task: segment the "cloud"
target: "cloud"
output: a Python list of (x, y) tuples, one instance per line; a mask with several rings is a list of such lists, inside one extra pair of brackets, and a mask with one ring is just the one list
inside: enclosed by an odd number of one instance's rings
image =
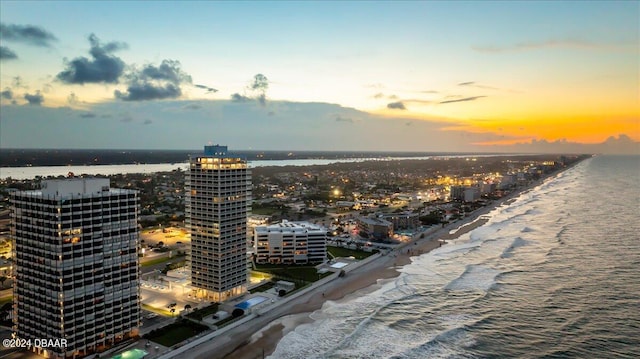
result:
[(430, 100), (416, 99), (404, 99), (403, 98), (402, 103), (411, 103), (428, 104), (432, 104), (435, 102)]
[(163, 60), (160, 66), (146, 65), (141, 71), (136, 80), (141, 80), (145, 81), (152, 80), (165, 80), (171, 83), (177, 84), (185, 82), (191, 83), (191, 77), (182, 71), (181, 68), (180, 62), (175, 60)]
[(65, 83), (70, 84), (101, 83), (117, 83), (125, 68), (125, 64), (123, 60), (113, 55), (115, 51), (128, 48), (125, 43), (117, 42), (111, 42), (101, 46), (99, 39), (93, 33), (88, 38), (91, 45), (90, 51), (91, 59), (84, 57), (78, 57), (66, 63), (66, 69), (57, 75), (57, 79)]
[(127, 123), (133, 122), (133, 119), (131, 115), (126, 114), (125, 116), (124, 114), (120, 121), (126, 123)]
[(83, 113), (79, 115), (79, 117), (84, 118), (94, 118), (98, 116), (96, 114), (91, 112), (86, 112), (88, 113)]
[(262, 74), (256, 74), (254, 77), (253, 82), (250, 86), (251, 90), (261, 91), (263, 92), (267, 90), (269, 85), (269, 81), (268, 81), (267, 77)]
[(579, 154), (590, 153), (617, 154), (632, 154), (637, 155), (640, 151), (640, 142), (634, 140), (625, 134), (619, 134), (618, 137), (612, 136), (608, 137), (605, 141), (599, 143), (589, 144), (574, 142), (563, 138), (553, 141), (542, 139), (518, 138), (501, 141), (492, 141), (476, 142), (472, 144), (486, 147), (490, 146), (495, 149), (502, 151), (514, 153), (516, 152), (529, 153), (575, 153)]
[(144, 119), (143, 125), (147, 125), (152, 124), (152, 120), (148, 119), (146, 119), (145, 121)]
[(17, 59), (18, 57), (16, 53), (7, 47), (3, 46), (0, 46), (0, 60), (8, 60)]
[(454, 100), (448, 100), (439, 102), (439, 104), (443, 104), (459, 102), (472, 101), (481, 98), (488, 97), (486, 96), (476, 96), (472, 97), (468, 97)]
[(16, 76), (12, 78), (12, 83), (13, 87), (18, 88), (27, 88), (29, 87), (25, 85), (21, 77), (20, 76)]
[(261, 74), (256, 74), (249, 85), (248, 84), (243, 92), (243, 94), (237, 93), (232, 94), (231, 97), (232, 102), (236, 102), (240, 103), (247, 102), (253, 99), (257, 100), (260, 105), (264, 107), (266, 104), (267, 97), (266, 96), (266, 92), (269, 86), (269, 81), (265, 75)]
[(0, 37), (5, 41), (12, 41), (37, 46), (46, 47), (50, 47), (52, 42), (57, 40), (55, 36), (49, 32), (39, 27), (30, 25), (18, 25), (12, 24), (8, 25), (0, 23)]
[(36, 93), (32, 95), (32, 94), (27, 93), (24, 95), (24, 99), (27, 100), (28, 104), (31, 105), (39, 106), (44, 102), (44, 98), (40, 92), (41, 91), (36, 91)]
[(341, 115), (336, 115), (335, 117), (335, 121), (339, 122), (343, 122), (354, 123), (354, 120), (351, 118), (345, 117), (339, 116)]
[[(458, 84), (458, 86), (468, 87), (472, 87), (477, 88), (490, 90), (503, 91), (502, 89), (494, 87), (477, 84), (477, 83), (472, 81), (470, 82), (463, 82)], [(514, 92), (510, 90), (509, 90), (505, 90), (507, 91)]]
[(190, 84), (192, 80), (190, 75), (182, 71), (180, 62), (175, 60), (163, 60), (160, 66), (147, 65), (138, 71), (134, 71), (127, 75), (128, 85), (126, 92), (118, 90), (114, 91), (115, 97), (124, 101), (140, 101), (151, 100), (174, 99), (182, 95), (181, 85), (186, 83)]
[(269, 86), (269, 81), (265, 75), (261, 74), (255, 74), (253, 81), (248, 88), (256, 93), (256, 98), (261, 105), (264, 106), (266, 105), (266, 92)]
[(164, 86), (159, 86), (149, 83), (136, 83), (128, 86), (127, 91), (123, 92), (116, 90), (114, 92), (115, 97), (124, 101), (138, 101), (175, 98), (180, 97), (182, 93), (180, 88), (171, 83)]
[(373, 95), (373, 98), (378, 99), (384, 98), (385, 95), (381, 92), (378, 92), (380, 93), (375, 93), (377, 94)]
[(0, 93), (0, 97), (6, 99), (10, 100), (13, 99), (13, 91), (9, 88), (7, 87), (6, 89), (1, 92)]
[(387, 108), (392, 109), (406, 110), (406, 108), (403, 102), (399, 101), (398, 102), (394, 102), (387, 104)]
[(80, 102), (78, 97), (75, 93), (71, 92), (67, 97), (67, 102), (71, 105), (76, 105)]
[(190, 103), (182, 107), (183, 109), (192, 110), (197, 110), (202, 108), (202, 106), (198, 104), (194, 103)]
[(239, 93), (235, 93), (231, 95), (231, 101), (234, 102), (246, 102), (251, 100), (251, 98), (240, 94)]
[(206, 90), (206, 93), (213, 93), (218, 92), (218, 90), (214, 88), (199, 84), (195, 84), (194, 86), (198, 88), (200, 88)]

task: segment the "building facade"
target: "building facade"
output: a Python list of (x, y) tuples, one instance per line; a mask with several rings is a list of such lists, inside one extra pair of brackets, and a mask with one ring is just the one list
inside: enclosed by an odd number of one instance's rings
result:
[(382, 218), (392, 223), (394, 231), (405, 230), (416, 230), (420, 225), (419, 214), (413, 212), (408, 211), (404, 212), (396, 213), (391, 213), (383, 215)]
[(247, 218), (251, 202), (251, 173), (246, 160), (240, 157), (229, 155), (226, 146), (205, 146), (204, 155), (190, 159), (185, 181), (186, 199), (185, 203), (186, 209), (185, 224), (191, 235), (191, 249), (189, 261), (192, 285), (196, 290), (196, 296), (212, 301), (221, 302), (245, 293), (247, 286)]
[(386, 239), (393, 236), (394, 233), (393, 228), (393, 223), (390, 222), (384, 219), (371, 217), (360, 217), (357, 221), (357, 228), (361, 233), (378, 240)]
[(254, 228), (254, 250), (256, 263), (289, 264), (299, 264), (322, 263), (327, 258), (326, 241), (326, 228), (306, 222), (292, 222), (284, 221), (280, 223), (267, 226), (258, 226)]
[(455, 185), (457, 186), (450, 186), (450, 195), (449, 197), (451, 201), (460, 201), (464, 200), (464, 193), (467, 187), (463, 186)]
[(474, 187), (469, 187), (465, 189), (464, 194), (464, 202), (474, 202), (478, 201), (481, 197), (480, 187), (476, 186), (472, 186)]
[(138, 227), (139, 197), (137, 191), (110, 188), (108, 179), (71, 178), (62, 180), (43, 180), (41, 190), (12, 192), (10, 197), (12, 213), (11, 237), (14, 242), (15, 278), (13, 290), (14, 334), (17, 338), (33, 340), (47, 338), (64, 340), (64, 344), (45, 348), (34, 346), (33, 351), (50, 358), (74, 358), (100, 352), (124, 340), (137, 335), (140, 322), (139, 270), (138, 261), (139, 231)]

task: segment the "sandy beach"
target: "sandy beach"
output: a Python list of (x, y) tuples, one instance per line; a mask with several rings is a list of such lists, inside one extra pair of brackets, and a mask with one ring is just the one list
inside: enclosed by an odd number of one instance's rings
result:
[(411, 257), (426, 253), (442, 245), (447, 245), (443, 241), (455, 239), (486, 223), (488, 219), (481, 217), (502, 204), (508, 204), (510, 199), (523, 191), (510, 195), (485, 207), (479, 209), (466, 218), (449, 224), (442, 228), (428, 230), (424, 235), (417, 234), (412, 241), (349, 273), (345, 277), (336, 279), (312, 291), (312, 295), (305, 295), (292, 303), (284, 315), (261, 327), (257, 323), (253, 328), (255, 332), (251, 337), (241, 341), (235, 341), (235, 349), (217, 358), (254, 359), (272, 354), (281, 338), (298, 325), (313, 322), (309, 315), (320, 308), (327, 301), (339, 301), (351, 296), (358, 296), (377, 289), (376, 284), (383, 280), (397, 277), (400, 273), (397, 269), (411, 262)]
[(316, 284), (308, 290), (293, 298), (284, 305), (278, 305), (250, 320), (229, 328), (219, 335), (213, 337), (201, 344), (187, 347), (184, 353), (167, 354), (166, 358), (172, 358), (188, 353), (188, 358), (207, 359), (253, 359), (265, 357), (273, 353), (282, 337), (300, 325), (313, 322), (310, 316), (314, 311), (320, 310), (325, 302), (345, 300), (377, 289), (381, 281), (397, 277), (400, 273), (398, 269), (411, 262), (411, 257), (426, 253), (442, 245), (446, 245), (446, 241), (457, 238), (486, 223), (489, 218), (482, 217), (499, 206), (512, 204), (513, 199), (543, 182), (540, 180), (513, 192), (503, 198), (473, 212), (469, 216), (440, 228), (433, 227), (422, 233), (416, 234), (411, 241), (396, 248), (347, 272), (346, 276)]

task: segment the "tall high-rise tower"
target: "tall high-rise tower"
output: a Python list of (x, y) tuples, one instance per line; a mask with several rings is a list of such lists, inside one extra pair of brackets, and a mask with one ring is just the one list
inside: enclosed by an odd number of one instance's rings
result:
[(247, 278), (247, 218), (251, 197), (251, 172), (248, 168), (246, 159), (228, 154), (226, 146), (213, 145), (215, 146), (205, 146), (204, 155), (190, 159), (190, 166), (186, 173), (185, 187), (186, 191), (186, 225), (191, 234), (191, 252), (190, 261), (192, 286), (198, 289), (198, 296), (212, 301), (221, 302), (246, 292)]
[(101, 351), (138, 333), (140, 322), (139, 271), (137, 251), (139, 242), (138, 216), (139, 200), (137, 191), (110, 188), (108, 179), (71, 178), (71, 179), (43, 181), (41, 190), (12, 192), (10, 196), (12, 212), (11, 236), (14, 242), (15, 271), (14, 294), (14, 332), (19, 339), (29, 339), (34, 343), (43, 338), (66, 340), (64, 345), (43, 348), (35, 346), (32, 350), (51, 358), (74, 358)]

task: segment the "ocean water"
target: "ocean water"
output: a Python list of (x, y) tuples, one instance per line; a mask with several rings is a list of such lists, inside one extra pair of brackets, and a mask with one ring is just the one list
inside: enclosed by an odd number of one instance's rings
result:
[(271, 358), (283, 359), (294, 358), (639, 358), (640, 351), (640, 157), (599, 156), (587, 160), (519, 196), (511, 205), (499, 207), (493, 211), (487, 224), (434, 251), (414, 258), (412, 263), (403, 267), (400, 276), (382, 283), (377, 290), (338, 302), (329, 302), (312, 314), (315, 322), (299, 326), (282, 338)]

